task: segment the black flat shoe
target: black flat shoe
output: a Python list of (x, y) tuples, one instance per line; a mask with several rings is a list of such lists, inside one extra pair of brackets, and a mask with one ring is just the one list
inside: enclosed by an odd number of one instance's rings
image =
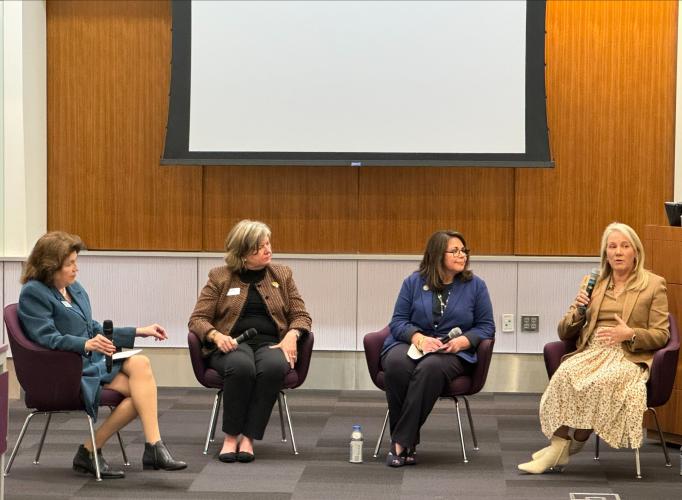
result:
[(391, 443), (391, 447), (386, 459), (386, 464), (387, 466), (395, 468), (404, 466), (406, 463), (406, 450), (405, 448), (401, 454), (397, 454), (396, 447), (395, 443)]
[[(73, 460), (73, 470), (79, 472), (91, 474), (96, 477), (96, 471), (94, 459), (94, 455), (90, 452), (81, 444)], [(100, 477), (103, 479), (116, 479), (125, 477), (125, 473), (121, 470), (113, 470), (105, 460), (100, 449), (98, 449), (97, 454), (99, 465)]]
[(237, 459), (237, 453), (235, 452), (227, 452), (225, 453), (220, 453), (218, 457), (219, 461), (226, 463), (234, 463)]
[(160, 440), (153, 444), (145, 443), (145, 448), (142, 460), (144, 470), (151, 469), (157, 470), (161, 469), (166, 471), (181, 470), (186, 468), (187, 464), (182, 461), (175, 460), (163, 442)]
[(255, 458), (254, 454), (248, 452), (240, 451), (239, 451), (236, 458), (238, 462), (244, 463), (248, 463), (251, 462), (255, 460)]

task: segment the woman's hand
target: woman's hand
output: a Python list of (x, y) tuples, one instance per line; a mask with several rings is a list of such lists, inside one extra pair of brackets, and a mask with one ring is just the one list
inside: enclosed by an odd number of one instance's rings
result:
[(422, 340), (420, 340), (421, 344), (420, 348), (423, 353), (428, 353), (437, 351), (443, 348), (444, 346), (440, 339), (428, 336), (424, 336)]
[(589, 304), (591, 299), (590, 298), (587, 294), (585, 290), (581, 289), (580, 289), (577, 294), (573, 304), (577, 309), (581, 306), (587, 307)]
[(150, 337), (154, 337), (156, 341), (160, 341), (165, 340), (168, 338), (167, 334), (164, 328), (157, 324), (154, 324), (143, 327), (136, 328), (136, 336), (145, 338)]
[(470, 348), (471, 344), (468, 338), (463, 336), (460, 336), (453, 339), (445, 345), (445, 348), (441, 352), (451, 353), (453, 354)]
[(221, 352), (225, 353), (233, 351), (237, 349), (238, 344), (235, 339), (230, 336), (221, 333), (215, 330), (212, 340), (213, 342)]
[(297, 360), (297, 350), (298, 330), (289, 330), (282, 340), (278, 344), (270, 346), (271, 349), (280, 348), (283, 352), (286, 360), (289, 364), (289, 366), (293, 369), (295, 364)]
[(622, 342), (631, 340), (634, 334), (634, 330), (627, 325), (618, 314), (613, 314), (618, 324), (612, 327), (607, 327), (599, 329), (595, 334), (597, 339), (602, 343), (608, 345), (614, 345)]
[(112, 341), (107, 338), (102, 334), (98, 334), (94, 337), (89, 339), (85, 342), (85, 350), (88, 352), (99, 352), (106, 355), (112, 355), (116, 352), (116, 348)]

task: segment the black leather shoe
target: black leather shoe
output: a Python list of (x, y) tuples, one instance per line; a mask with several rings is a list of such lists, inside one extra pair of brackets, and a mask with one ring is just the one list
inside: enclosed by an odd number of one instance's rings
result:
[(184, 461), (178, 461), (173, 458), (163, 442), (160, 440), (153, 444), (145, 443), (145, 448), (142, 460), (143, 462), (143, 469), (166, 470), (168, 471), (186, 469), (187, 465)]
[(224, 453), (220, 453), (218, 457), (221, 462), (228, 463), (234, 463), (237, 459), (237, 453), (235, 452), (226, 452)]
[(236, 458), (238, 462), (244, 463), (248, 463), (251, 462), (255, 460), (255, 458), (254, 454), (248, 452), (240, 451), (239, 451)]
[[(84, 473), (89, 473), (96, 477), (96, 469), (93, 454), (86, 449), (83, 445), (80, 445), (76, 454), (73, 460), (73, 470)], [(125, 478), (125, 473), (121, 470), (112, 470), (108, 463), (105, 460), (100, 449), (97, 450), (99, 464), (100, 476), (103, 479), (110, 479)]]

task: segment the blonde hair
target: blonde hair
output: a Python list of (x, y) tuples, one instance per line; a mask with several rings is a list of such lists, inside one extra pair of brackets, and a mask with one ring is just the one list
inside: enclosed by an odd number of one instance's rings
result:
[(225, 248), (226, 254), (224, 259), (230, 271), (235, 272), (239, 272), (245, 269), (244, 261), (246, 256), (258, 252), (260, 243), (266, 238), (270, 238), (271, 234), (270, 228), (265, 223), (245, 219), (238, 222), (230, 231), (225, 240)]
[(619, 232), (627, 238), (635, 251), (635, 266), (632, 273), (634, 277), (632, 288), (640, 290), (646, 287), (648, 283), (648, 273), (644, 268), (645, 255), (643, 245), (639, 237), (633, 228), (623, 223), (613, 222), (606, 227), (602, 237), (600, 254), (601, 258), (600, 267), (600, 276), (599, 281), (607, 280), (611, 278), (613, 271), (608, 261), (607, 255), (608, 237), (615, 231)]
[(47, 233), (38, 239), (23, 267), (20, 282), (23, 284), (31, 280), (37, 280), (49, 286), (54, 285), (54, 276), (63, 266), (67, 258), (75, 251), (77, 253), (86, 248), (79, 236), (70, 234), (62, 231), (53, 231)]

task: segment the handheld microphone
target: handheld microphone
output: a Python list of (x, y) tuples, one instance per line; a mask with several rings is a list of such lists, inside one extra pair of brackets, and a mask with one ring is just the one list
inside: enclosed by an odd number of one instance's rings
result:
[[(103, 323), (103, 335), (108, 339), (113, 342), (113, 322), (110, 320), (105, 320)], [(106, 363), (106, 367), (107, 373), (111, 373), (113, 364), (113, 360), (111, 355), (105, 355)]]
[(462, 331), (460, 327), (453, 327), (448, 334), (446, 339), (444, 339), (442, 343), (446, 344), (456, 337), (461, 336), (463, 332)]
[[(586, 286), (585, 291), (589, 299), (591, 297), (593, 290), (600, 273), (598, 268), (593, 268), (591, 272)], [(581, 315), (585, 315), (586, 311), (586, 306), (581, 304), (578, 308)]]
[(258, 331), (254, 328), (250, 328), (246, 330), (242, 333), (242, 334), (235, 338), (236, 343), (239, 344), (252, 338), (257, 335)]

